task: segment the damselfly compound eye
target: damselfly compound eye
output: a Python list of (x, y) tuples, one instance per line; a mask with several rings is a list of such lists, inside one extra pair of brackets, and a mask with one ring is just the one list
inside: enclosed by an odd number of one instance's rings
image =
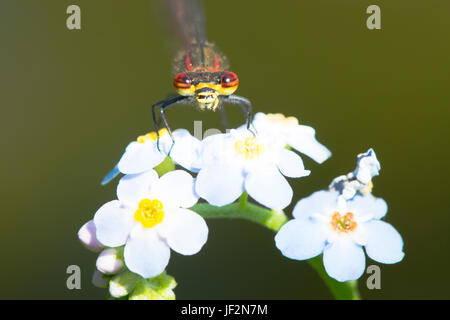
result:
[(191, 86), (191, 80), (186, 73), (179, 73), (175, 76), (173, 84), (175, 88), (178, 89), (189, 89)]
[(225, 88), (236, 87), (237, 87), (239, 82), (238, 78), (236, 74), (232, 72), (227, 72), (225, 73), (224, 73), (221, 79), (221, 86)]

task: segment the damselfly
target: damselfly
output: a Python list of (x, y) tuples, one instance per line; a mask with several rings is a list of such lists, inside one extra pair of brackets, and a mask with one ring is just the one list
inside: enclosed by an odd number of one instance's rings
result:
[[(234, 94), (238, 87), (239, 81), (237, 75), (229, 70), (229, 66), (226, 56), (219, 51), (215, 45), (206, 39), (205, 22), (201, 0), (168, 0), (169, 8), (178, 34), (184, 48), (178, 52), (174, 60), (174, 76), (173, 85), (178, 95), (169, 97), (152, 105), (152, 115), (157, 139), (157, 145), (159, 150), (159, 124), (157, 118), (157, 111), (159, 107), (160, 118), (163, 122), (174, 144), (172, 133), (165, 116), (165, 110), (171, 106), (183, 103), (195, 104), (199, 110), (221, 111), (223, 123), (227, 126), (223, 107), (225, 103), (237, 104), (246, 115), (247, 129), (254, 133), (250, 128), (252, 113), (252, 105), (248, 99)], [(106, 184), (120, 173), (117, 164), (114, 169), (106, 175), (101, 184)]]
[(234, 94), (238, 87), (239, 81), (237, 75), (229, 70), (229, 66), (226, 56), (219, 51), (215, 45), (207, 40), (206, 35), (203, 8), (199, 0), (170, 0), (169, 3), (172, 16), (178, 34), (182, 41), (184, 48), (176, 56), (174, 60), (174, 75), (173, 85), (178, 95), (160, 101), (152, 105), (152, 113), (155, 130), (159, 135), (159, 126), (156, 116), (159, 107), (160, 118), (172, 138), (172, 134), (165, 115), (165, 110), (171, 106), (182, 103), (190, 103), (196, 105), (199, 110), (221, 111), (224, 118), (223, 104), (228, 103), (237, 104), (242, 109), (246, 116), (247, 129), (250, 129), (252, 113), (252, 105), (248, 99)]

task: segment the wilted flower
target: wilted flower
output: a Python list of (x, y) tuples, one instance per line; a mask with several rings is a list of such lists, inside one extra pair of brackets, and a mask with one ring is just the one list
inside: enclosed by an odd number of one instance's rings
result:
[(372, 178), (378, 175), (381, 168), (380, 164), (373, 149), (369, 149), (366, 153), (362, 153), (357, 156), (357, 165), (354, 171), (336, 178), (332, 182), (329, 187), (330, 190), (338, 191), (345, 199), (352, 199), (357, 193), (366, 194), (370, 193), (372, 190)]

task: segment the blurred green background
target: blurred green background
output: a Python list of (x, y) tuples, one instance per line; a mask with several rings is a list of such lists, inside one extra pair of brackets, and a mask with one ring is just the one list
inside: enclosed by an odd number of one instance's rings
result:
[[(334, 156), (321, 166), (304, 157), (306, 168), (313, 170), (310, 177), (290, 181), (295, 191), (294, 202), (317, 190), (326, 188), (334, 177), (353, 170), (357, 154), (373, 146), (382, 165), (381, 175), (375, 179), (374, 193), (389, 202), (388, 219), (404, 237), (406, 258), (397, 265), (381, 265), (383, 289), (370, 291), (365, 286), (367, 275), (361, 277), (360, 288), (365, 299), (413, 299), (450, 298), (449, 202), (448, 197), (450, 46), (450, 2), (443, 0), (368, 1), (364, 0), (252, 1), (206, 1), (208, 36), (230, 57), (232, 68), (241, 78), (238, 93), (251, 99), (256, 111), (277, 112), (297, 116), (302, 123), (315, 127), (318, 139), (332, 150)], [(0, 230), (2, 249), (0, 267), (1, 283), (0, 298), (75, 299), (104, 299), (105, 291), (90, 284), (96, 256), (78, 243), (77, 231), (101, 205), (115, 197), (115, 182), (103, 188), (98, 184), (119, 158), (128, 142), (152, 129), (150, 105), (172, 91), (171, 54), (166, 43), (167, 34), (157, 21), (165, 20), (150, 1), (98, 1), (2, 0), (0, 4), (0, 46), (1, 164), (2, 168)], [(332, 298), (327, 289), (307, 263), (287, 260), (275, 248), (271, 231), (245, 221), (209, 220), (210, 240), (199, 254), (187, 258), (173, 253), (168, 269), (179, 284), (175, 292), (179, 299), (196, 298), (303, 299)], [(183, 127), (193, 131), (193, 120), (204, 120), (205, 129), (220, 126), (219, 114), (196, 112), (193, 108), (180, 106), (167, 111), (172, 128)], [(69, 31), (66, 27), (66, 9), (69, 4), (78, 4), (82, 11), (82, 30)], [(66, 267), (72, 264), (80, 265), (82, 272), (82, 290), (66, 289)], [(382, 30), (366, 29), (366, 9), (371, 3), (381, 6)], [(235, 126), (243, 121), (238, 107), (229, 107), (229, 114)]]

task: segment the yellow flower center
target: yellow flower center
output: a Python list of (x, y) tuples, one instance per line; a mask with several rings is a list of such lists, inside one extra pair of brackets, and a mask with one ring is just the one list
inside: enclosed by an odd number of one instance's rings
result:
[(134, 215), (135, 220), (139, 222), (146, 228), (151, 228), (160, 223), (161, 223), (164, 217), (164, 213), (163, 206), (162, 202), (156, 199), (151, 200), (146, 198), (140, 201), (139, 206)]
[[(142, 143), (144, 143), (150, 140), (153, 141), (157, 141), (158, 137), (158, 134), (155, 132), (151, 132), (144, 135), (142, 135), (137, 138), (137, 142)], [(165, 128), (162, 129), (158, 131), (159, 135), (160, 136), (164, 136), (162, 135), (168, 134), (168, 130)]]
[(277, 114), (267, 114), (267, 118), (270, 122), (282, 125), (290, 126), (299, 124), (299, 122), (297, 118), (292, 116), (288, 117), (287, 117), (280, 113), (275, 113)]
[(348, 212), (344, 215), (342, 215), (337, 212), (335, 212), (332, 217), (331, 221), (331, 225), (334, 230), (339, 233), (348, 233), (355, 230), (357, 226), (357, 223), (353, 220), (354, 218), (354, 214), (350, 212)]
[(262, 144), (258, 144), (256, 138), (254, 137), (246, 137), (245, 140), (237, 140), (234, 145), (237, 154), (241, 156), (247, 160), (252, 160), (260, 156), (265, 150), (265, 146)]

